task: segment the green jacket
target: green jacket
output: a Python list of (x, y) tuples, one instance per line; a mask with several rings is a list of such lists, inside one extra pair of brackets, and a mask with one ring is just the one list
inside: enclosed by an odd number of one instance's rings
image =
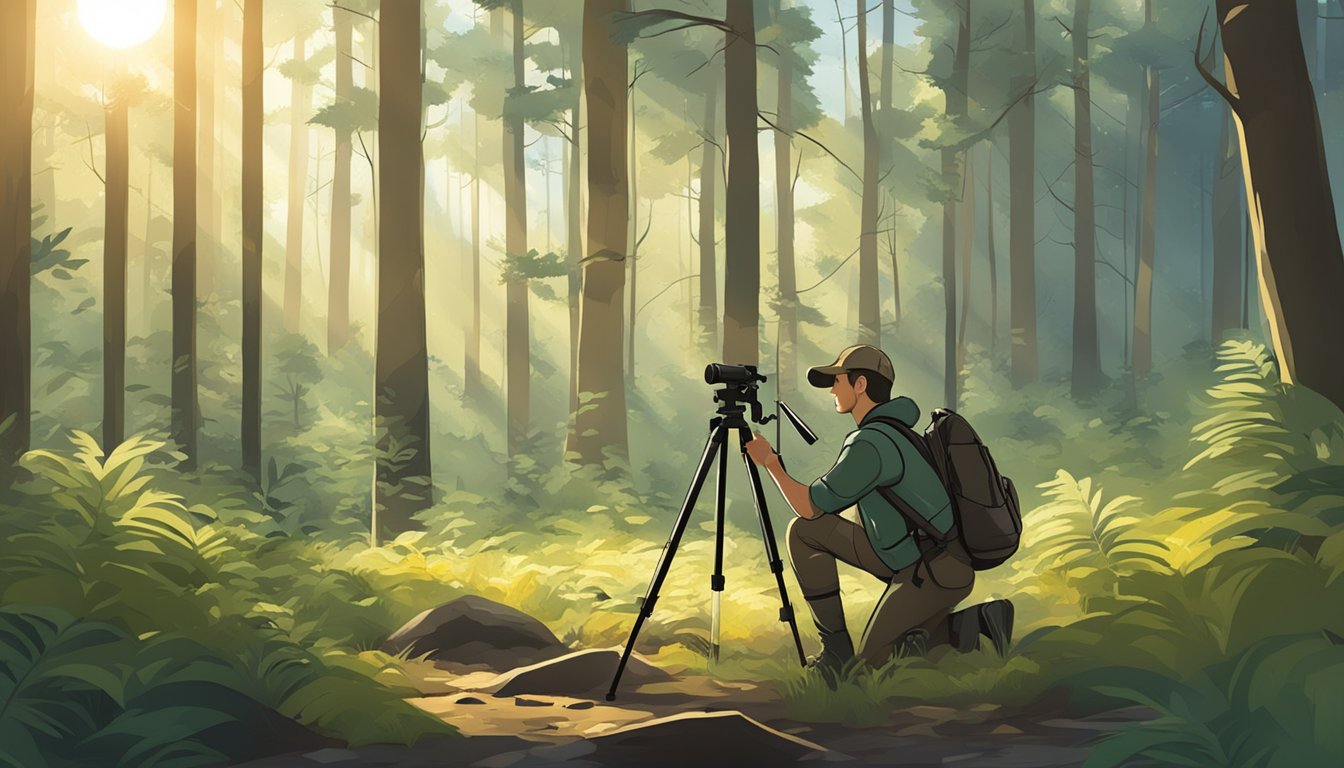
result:
[(857, 503), (867, 537), (882, 561), (895, 571), (904, 568), (919, 560), (918, 547), (900, 512), (875, 490), (886, 485), (943, 533), (953, 526), (953, 513), (947, 492), (934, 470), (905, 436), (893, 426), (872, 422), (876, 417), (894, 418), (913, 428), (921, 416), (917, 405), (907, 397), (897, 397), (873, 408), (856, 430), (847, 435), (835, 464), (829, 471), (810, 484), (809, 493), (813, 505), (825, 514), (837, 513)]

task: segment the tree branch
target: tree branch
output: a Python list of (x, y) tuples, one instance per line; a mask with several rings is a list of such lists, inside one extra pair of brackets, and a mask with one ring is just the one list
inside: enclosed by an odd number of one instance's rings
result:
[(801, 136), (819, 147), (834, 159), (859, 180), (862, 181), (862, 176), (836, 155), (828, 148), (817, 140), (809, 136), (801, 130), (797, 130), (793, 133), (784, 130), (764, 116), (765, 115), (758, 111), (757, 116), (775, 130), (790, 136), (795, 134)]
[(1239, 109), (1240, 100), (1230, 92), (1226, 85), (1216, 78), (1206, 65), (1207, 60), (1211, 58), (1216, 47), (1216, 32), (1213, 44), (1206, 58), (1203, 54), (1203, 36), (1208, 14), (1207, 8), (1201, 21), (1193, 57), (1196, 69), (1204, 80), (1225, 100), (1234, 113), (1241, 117)]

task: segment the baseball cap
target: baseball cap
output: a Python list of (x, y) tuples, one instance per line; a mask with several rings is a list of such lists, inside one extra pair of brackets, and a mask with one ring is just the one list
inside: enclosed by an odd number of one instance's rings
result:
[(807, 376), (808, 381), (813, 387), (828, 388), (832, 385), (837, 374), (859, 369), (873, 370), (889, 382), (894, 381), (894, 368), (888, 356), (879, 349), (871, 345), (861, 344), (848, 347), (841, 352), (832, 364), (823, 366), (815, 366), (808, 369)]

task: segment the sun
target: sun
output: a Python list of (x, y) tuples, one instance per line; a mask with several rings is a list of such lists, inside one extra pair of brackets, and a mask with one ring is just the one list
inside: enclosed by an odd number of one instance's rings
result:
[(125, 48), (147, 41), (160, 28), (166, 14), (166, 0), (78, 0), (78, 13), (82, 25), (93, 38), (110, 47)]

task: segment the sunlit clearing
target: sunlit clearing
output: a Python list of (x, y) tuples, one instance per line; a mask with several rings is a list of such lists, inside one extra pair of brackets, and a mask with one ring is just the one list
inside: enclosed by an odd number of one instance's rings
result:
[(144, 42), (154, 35), (162, 24), (166, 13), (166, 0), (78, 0), (78, 11), (81, 23), (85, 29), (93, 38), (106, 45), (115, 48), (126, 48)]

